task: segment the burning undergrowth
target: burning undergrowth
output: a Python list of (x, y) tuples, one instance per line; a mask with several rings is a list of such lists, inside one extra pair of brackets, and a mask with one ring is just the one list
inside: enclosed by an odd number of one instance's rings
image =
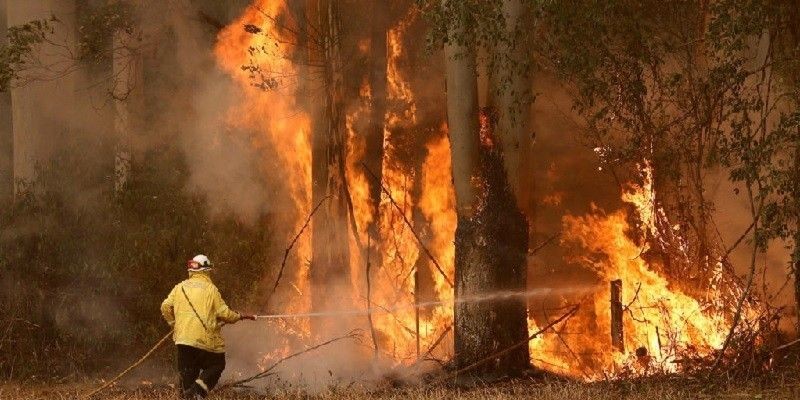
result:
[[(568, 248), (571, 260), (594, 272), (600, 283), (596, 293), (578, 301), (586, 306), (564, 330), (582, 333), (558, 335), (560, 340), (537, 339), (531, 342), (531, 352), (535, 358), (550, 355), (540, 362), (543, 367), (591, 380), (617, 376), (678, 372), (691, 367), (692, 361), (715, 356), (722, 347), (729, 333), (736, 307), (735, 303), (742, 291), (734, 276), (719, 262), (707, 285), (706, 296), (692, 297), (688, 284), (684, 285), (685, 277), (668, 275), (658, 259), (648, 257), (654, 241), (664, 240), (656, 226), (657, 218), (671, 228), (669, 234), (671, 240), (681, 240), (680, 233), (669, 224), (663, 211), (656, 203), (650, 168), (645, 164), (641, 170), (641, 184), (629, 184), (621, 199), (629, 206), (610, 213), (596, 207), (587, 215), (576, 216), (568, 215), (563, 218), (562, 244)], [(607, 282), (618, 282), (620, 326), (612, 327), (613, 299)], [(742, 312), (750, 322), (755, 320), (759, 311), (755, 303), (747, 302)], [(622, 341), (613, 344), (612, 334), (617, 329)], [(668, 255), (677, 258), (685, 257), (685, 253)]]

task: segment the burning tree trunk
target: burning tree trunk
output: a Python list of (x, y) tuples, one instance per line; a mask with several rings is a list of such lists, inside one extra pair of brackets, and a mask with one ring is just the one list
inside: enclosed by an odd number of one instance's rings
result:
[(348, 213), (344, 171), (346, 134), (344, 128), (342, 63), (340, 51), (338, 2), (334, 0), (316, 0), (311, 11), (317, 21), (322, 37), (323, 49), (313, 56), (320, 62), (314, 64), (323, 65), (324, 99), (324, 108), (315, 114), (312, 144), (312, 204), (317, 204), (328, 196), (332, 196), (314, 216), (312, 235), (312, 264), (310, 270), (310, 280), (313, 290), (312, 307), (316, 310), (323, 310), (341, 302), (334, 291), (338, 288), (349, 284)]
[[(373, 2), (370, 38), (370, 52), (368, 78), (370, 89), (371, 106), (365, 140), (364, 164), (369, 170), (368, 174), (374, 175), (372, 179), (367, 179), (370, 212), (372, 216), (372, 222), (366, 227), (368, 262), (366, 271), (367, 287), (367, 302), (370, 307), (372, 265), (382, 266), (380, 234), (378, 226), (380, 218), (379, 211), (382, 191), (383, 145), (384, 139), (385, 117), (387, 109), (387, 19), (387, 13), (388, 5), (381, 2)], [(371, 313), (369, 317), (369, 324), (376, 356), (378, 353), (379, 345)]]
[(372, 237), (377, 237), (376, 224), (378, 220), (377, 216), (382, 192), (381, 186), (385, 117), (387, 109), (387, 23), (388, 5), (373, 1), (373, 12), (370, 37), (371, 49), (369, 80), (371, 95), (371, 102), (370, 119), (365, 142), (365, 164), (375, 175), (376, 179), (368, 180), (370, 205), (373, 216), (373, 222), (367, 231)]
[[(519, 212), (506, 175), (500, 148), (494, 144), (493, 130), (496, 120), (493, 115), (485, 115), (482, 133), (479, 129), (477, 86), (475, 74), (475, 55), (474, 50), (457, 42), (462, 27), (458, 26), (448, 34), (450, 39), (445, 46), (447, 85), (448, 124), (450, 133), (454, 184), (456, 193), (457, 223), (455, 238), (455, 294), (457, 300), (498, 291), (516, 291), (524, 289), (526, 277), (524, 264), (527, 247), (527, 227), (524, 216)], [(455, 309), (455, 360), (458, 368), (463, 368), (527, 339), (526, 305), (517, 299), (492, 302), (457, 302)], [(478, 373), (513, 373), (529, 367), (528, 346), (521, 346), (473, 370)]]

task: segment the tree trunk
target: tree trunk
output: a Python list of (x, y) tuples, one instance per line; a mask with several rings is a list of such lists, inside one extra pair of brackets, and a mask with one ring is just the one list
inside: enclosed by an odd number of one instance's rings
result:
[[(506, 22), (506, 34), (510, 39), (509, 45), (504, 45), (499, 48), (499, 55), (507, 60), (510, 64), (500, 72), (494, 75), (492, 81), (496, 94), (498, 118), (498, 132), (502, 145), (502, 152), (504, 164), (508, 175), (508, 182), (520, 206), (524, 207), (523, 199), (529, 196), (522, 191), (527, 190), (528, 167), (530, 162), (531, 141), (528, 133), (530, 108), (530, 82), (525, 70), (524, 35), (521, 25), (525, 11), (522, 0), (503, 0), (503, 11)], [(507, 87), (500, 86), (497, 81), (507, 81)], [(501, 80), (499, 74), (507, 74)]]
[(382, 192), (381, 187), (385, 118), (387, 107), (387, 55), (388, 5), (381, 2), (373, 2), (373, 9), (371, 25), (371, 48), (369, 78), (371, 97), (370, 119), (366, 137), (365, 163), (378, 179), (368, 179), (371, 211), (374, 217), (373, 222), (369, 229), (370, 236), (377, 237), (376, 225), (378, 221), (377, 216)]
[(312, 309), (319, 311), (342, 306), (341, 298), (344, 293), (336, 290), (349, 287), (348, 214), (345, 192), (344, 159), (346, 138), (343, 109), (343, 88), (341, 64), (341, 55), (339, 51), (339, 27), (338, 2), (334, 0), (316, 0), (314, 14), (317, 18), (324, 45), (320, 56), (324, 85), (324, 108), (318, 112), (314, 119), (312, 146), (312, 204), (317, 204), (325, 198), (331, 196), (314, 216), (312, 232), (312, 264), (310, 270), (310, 281), (313, 288)]
[(474, 215), (473, 207), (477, 204), (477, 191), (472, 184), (472, 177), (477, 175), (477, 167), (480, 148), (479, 143), (478, 98), (475, 71), (475, 56), (474, 51), (451, 41), (445, 44), (446, 81), (448, 125), (451, 148), (454, 187), (455, 191), (457, 215), (470, 218)]
[[(450, 30), (450, 38), (445, 46), (447, 85), (448, 124), (450, 134), (454, 185), (456, 193), (457, 223), (455, 238), (455, 344), (455, 360), (457, 368), (463, 368), (525, 340), (527, 336), (526, 305), (521, 299), (470, 301), (474, 297), (496, 292), (524, 290), (526, 277), (525, 259), (528, 241), (526, 220), (518, 210), (509, 183), (499, 147), (494, 145), (495, 115), (484, 114), (483, 132), (479, 132), (478, 101), (474, 50), (460, 44), (457, 39), (460, 27)], [(514, 350), (471, 369), (471, 373), (500, 375), (516, 373), (529, 367), (528, 346), (521, 346)], [(481, 134), (484, 139), (481, 147)]]
[[(13, 198), (14, 189), (13, 158), (14, 144), (13, 129), (11, 115), (12, 111), (11, 96), (10, 91), (0, 92), (0, 207), (5, 208)], [(6, 9), (8, 0), (0, 0), (0, 46), (6, 45), (7, 17)]]
[(114, 164), (115, 175), (114, 186), (115, 190), (118, 194), (124, 187), (130, 176), (132, 164), (132, 142), (134, 133), (139, 130), (139, 125), (135, 119), (142, 112), (143, 104), (143, 66), (142, 57), (136, 46), (138, 31), (128, 32), (123, 29), (114, 33), (113, 42), (112, 66), (114, 79), (112, 92), (114, 104), (115, 155)]

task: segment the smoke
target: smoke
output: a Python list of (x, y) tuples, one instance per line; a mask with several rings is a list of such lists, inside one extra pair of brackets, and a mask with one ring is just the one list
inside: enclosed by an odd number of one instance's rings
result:
[[(277, 219), (295, 222), (294, 187), (305, 183), (287, 181), (286, 149), (274, 147), (256, 131), (232, 122), (241, 116), (232, 114), (245, 98), (239, 84), (220, 70), (212, 54), (219, 24), (226, 25), (242, 11), (248, 0), (221, 2), (152, 0), (137, 11), (146, 45), (141, 50), (146, 70), (141, 83), (144, 103), (137, 130), (128, 133), (134, 160), (168, 145), (179, 147), (189, 173), (183, 189), (203, 197), (212, 215), (234, 215), (245, 223), (255, 223), (265, 213), (275, 214)], [(361, 341), (348, 339), (296, 357), (281, 364), (263, 384), (290, 383), (316, 392), (337, 383), (373, 386), (395, 373), (397, 355), (390, 347), (374, 358), (365, 308), (350, 314), (341, 310), (311, 323), (324, 326), (319, 337), (309, 337), (304, 322), (280, 319), (245, 322), (224, 329), (228, 347), (228, 367), (224, 380), (249, 375), (298, 350), (360, 328)], [(539, 95), (532, 107), (532, 121), (536, 142), (533, 148), (534, 179), (526, 189), (532, 191), (531, 202), (523, 207), (531, 221), (532, 248), (558, 236), (563, 215), (584, 215), (595, 207), (609, 211), (621, 208), (618, 177), (598, 167), (598, 157), (580, 140), (582, 127), (569, 94), (552, 78), (543, 74), (534, 76), (534, 91)], [(71, 91), (70, 102), (49, 99), (55, 84), (41, 83), (24, 89), (26, 96), (17, 96), (15, 118), (30, 118), (39, 103), (40, 129), (60, 132), (39, 145), (57, 147), (69, 142), (76, 148), (104, 150), (76, 153), (95, 171), (112, 166), (115, 137), (112, 111), (105, 86), (96, 86), (89, 73), (76, 73), (59, 82), (58, 92)], [(566, 260), (556, 238), (529, 259), (529, 285), (538, 295), (526, 296), (533, 311), (585, 294), (584, 287), (593, 287), (597, 279), (593, 273)], [(93, 292), (78, 283), (66, 295), (62, 306), (51, 312), (59, 328), (70, 333), (93, 332), (101, 338), (130, 323), (117, 313), (114, 300)], [(735, 196), (724, 171), (709, 178), (716, 219), (722, 242), (730, 246), (750, 224), (748, 206), (741, 196)], [(426, 72), (412, 78), (421, 120), (438, 127), (442, 114), (442, 82), (430, 77), (443, 75), (438, 61), (425, 66)], [(103, 178), (87, 181), (77, 176), (64, 184), (70, 206), (77, 210), (91, 210), (95, 198), (109, 187), (110, 173)], [(765, 271), (765, 291), (773, 293), (786, 281), (785, 264), (789, 253), (778, 243), (758, 260)], [(742, 273), (750, 263), (746, 242), (731, 254), (737, 271)], [(326, 285), (326, 293), (345, 294), (354, 292), (351, 282)], [(308, 260), (292, 259), (285, 281), (293, 280)], [(33, 222), (22, 231), (0, 232), (0, 239), (27, 234), (43, 226)], [(363, 299), (328, 298), (328, 308), (341, 304), (364, 304)], [(280, 289), (290, 291), (297, 302), (309, 303), (308, 296), (285, 283)], [(779, 305), (791, 303), (790, 291), (784, 290), (775, 302)], [(93, 249), (96, 265), (101, 267), (102, 249)], [(288, 223), (279, 227), (282, 234), (295, 228)], [(408, 154), (398, 152), (400, 161), (412, 158)], [(51, 150), (35, 150), (45, 159)], [(354, 99), (344, 109), (351, 110), (358, 104)], [(407, 306), (389, 305), (388, 310), (398, 310)], [(437, 307), (440, 302), (428, 302), (425, 307)], [(422, 373), (430, 362), (413, 371)], [(415, 380), (414, 374), (397, 379)], [(275, 117), (263, 109), (264, 118)], [(280, 306), (292, 308), (287, 299)]]
[[(288, 391), (299, 391), (317, 393), (335, 386), (374, 388), (381, 384), (393, 371), (396, 365), (390, 354), (380, 353), (374, 355), (366, 315), (355, 304), (351, 308), (328, 311), (312, 317), (259, 319), (254, 322), (242, 322), (226, 328), (223, 333), (227, 344), (227, 365), (222, 381), (232, 381), (250, 377), (268, 368), (275, 366), (268, 377), (249, 383), (254, 387), (273, 392)], [(331, 284), (326, 286), (326, 293), (348, 293), (346, 285), (341, 287)], [(352, 300), (346, 296), (341, 297), (331, 296), (329, 304), (352, 304)], [(399, 380), (417, 380), (415, 376), (395, 376)], [(315, 335), (308, 336), (308, 324), (314, 326)], [(323, 346), (319, 345), (332, 340), (336, 341)]]
[(229, 110), (241, 101), (240, 95), (230, 78), (221, 72), (213, 60), (212, 52), (217, 27), (208, 19), (225, 23), (241, 6), (240, 2), (231, 2), (225, 7), (216, 6), (202, 8), (189, 1), (173, 2), (153, 2), (152, 7), (142, 8), (147, 13), (139, 17), (143, 21), (156, 21), (144, 27), (155, 41), (173, 40), (172, 49), (168, 47), (152, 61), (159, 63), (166, 60), (163, 65), (151, 63), (147, 65), (150, 74), (165, 74), (174, 83), (160, 88), (150, 84), (151, 90), (158, 91), (149, 95), (160, 100), (153, 111), (156, 115), (155, 127), (168, 127), (167, 132), (172, 131), (183, 152), (190, 174), (186, 189), (191, 192), (200, 194), (206, 199), (212, 213), (237, 215), (243, 222), (253, 223), (269, 206), (262, 167), (265, 156), (253, 143), (249, 133), (235, 130), (229, 120)]
[(262, 155), (258, 153), (246, 137), (238, 132), (231, 132), (225, 123), (224, 115), (219, 112), (225, 109), (226, 104), (236, 101), (228, 81), (214, 71), (203, 77), (198, 96), (195, 99), (196, 118), (189, 125), (190, 134), (182, 136), (181, 141), (191, 173), (188, 186), (189, 190), (204, 194), (212, 211), (218, 213), (233, 212), (245, 221), (254, 221), (270, 204), (264, 183), (259, 177), (263, 175), (259, 166)]
[[(753, 232), (748, 232), (752, 222), (751, 209), (744, 185), (730, 182), (727, 171), (716, 171), (707, 178), (709, 200), (714, 204), (714, 221), (722, 243), (727, 249), (731, 249), (730, 259), (738, 275), (745, 276), (750, 268), (753, 247), (751, 241)], [(787, 317), (783, 322), (787, 329), (791, 327), (795, 304), (792, 289), (793, 279), (789, 271), (789, 263), (791, 256), (788, 244), (781, 240), (774, 240), (764, 252), (757, 255), (756, 262), (757, 274), (755, 292), (774, 306), (787, 308)], [(732, 247), (745, 235), (735, 248)]]

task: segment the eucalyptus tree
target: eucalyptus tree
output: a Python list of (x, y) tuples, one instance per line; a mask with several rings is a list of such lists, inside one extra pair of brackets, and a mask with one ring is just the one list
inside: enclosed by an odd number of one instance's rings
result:
[[(518, 205), (521, 148), (527, 149), (524, 120), (528, 104), (527, 75), (523, 30), (531, 24), (532, 18), (520, 1), (509, 0), (500, 2), (460, 1), (420, 2), (432, 24), (432, 45), (444, 45), (445, 60), (448, 124), (456, 201), (457, 227), (455, 237), (455, 363), (458, 368), (469, 368), (476, 374), (515, 374), (529, 367), (527, 320), (527, 304), (520, 298), (488, 302), (457, 302), (460, 298), (500, 291), (524, 291), (527, 279), (528, 222)], [(479, 107), (476, 66), (479, 62), (488, 64), (491, 92), (484, 108)]]

